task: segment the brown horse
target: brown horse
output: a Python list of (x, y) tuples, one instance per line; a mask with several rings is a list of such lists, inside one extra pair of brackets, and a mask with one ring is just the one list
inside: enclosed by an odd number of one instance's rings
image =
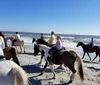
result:
[(10, 60), (12, 57), (13, 60), (16, 64), (20, 65), (19, 60), (18, 62), (17, 54), (15, 48), (11, 47), (6, 47), (3, 49), (4, 54), (4, 58), (5, 56), (6, 60)]
[[(16, 47), (16, 50), (19, 45), (21, 51), (22, 53), (22, 47), (24, 51), (25, 54), (25, 47), (23, 39), (22, 41), (18, 41), (14, 42), (14, 46)], [(13, 43), (13, 42), (16, 38), (13, 36), (9, 36), (6, 38), (6, 42), (9, 38), (10, 39), (12, 43)], [(18, 50), (17, 49), (17, 51), (18, 51)]]
[(45, 45), (39, 44), (38, 46), (39, 50), (37, 51), (42, 50), (44, 51), (44, 56), (43, 56), (46, 61), (46, 63), (44, 67), (43, 72), (39, 75), (42, 75), (45, 71), (49, 63), (50, 67), (50, 68), (53, 73), (54, 77), (53, 77), (55, 80), (55, 75), (53, 67), (52, 69), (52, 64), (54, 64), (59, 65), (64, 64), (64, 66), (69, 68), (72, 72), (72, 75), (70, 77), (70, 81), (68, 82), (72, 82), (74, 79), (74, 75), (76, 72), (76, 70), (74, 66), (76, 61), (78, 62), (78, 70), (81, 80), (84, 80), (84, 75), (83, 70), (82, 61), (79, 55), (74, 51), (69, 51), (65, 50), (60, 53), (59, 55), (53, 56), (52, 54), (52, 50), (50, 50), (50, 47)]
[(90, 53), (96, 52), (95, 53), (96, 55), (93, 60), (94, 60), (98, 57), (96, 56), (99, 56), (99, 63), (100, 61), (100, 46), (95, 46), (91, 47), (87, 45), (89, 44), (85, 44), (82, 42), (78, 42), (77, 47), (81, 46), (83, 49), (84, 53), (82, 58), (84, 58), (85, 54), (86, 53), (87, 53), (91, 61), (91, 58), (89, 54)]

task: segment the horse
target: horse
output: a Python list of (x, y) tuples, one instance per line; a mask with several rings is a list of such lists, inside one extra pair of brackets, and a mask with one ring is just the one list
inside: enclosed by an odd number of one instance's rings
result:
[[(22, 47), (25, 54), (25, 47), (23, 39), (22, 41), (18, 41), (14, 42), (14, 45), (13, 46), (17, 47), (16, 48), (16, 50), (19, 45), (21, 51), (22, 53)], [(17, 39), (16, 38), (12, 36), (9, 36), (6, 38), (6, 42), (9, 38), (11, 40), (12, 44), (13, 44), (13, 41)], [(18, 51), (18, 50), (17, 49), (17, 51)]]
[(54, 64), (59, 65), (64, 64), (64, 66), (69, 68), (72, 72), (72, 74), (71, 74), (69, 82), (72, 82), (74, 79), (74, 75), (76, 72), (75, 67), (74, 67), (76, 60), (78, 63), (78, 70), (80, 77), (83, 82), (84, 78), (84, 75), (83, 70), (82, 61), (79, 55), (80, 54), (78, 54), (74, 51), (69, 51), (65, 50), (61, 52), (62, 53), (56, 56), (56, 57), (52, 55), (52, 51), (50, 51), (50, 47), (45, 45), (39, 44), (38, 45), (39, 50), (43, 50), (44, 52), (44, 58), (46, 61), (46, 63), (43, 69), (43, 70), (40, 75), (44, 75), (43, 74), (45, 71), (49, 63), (50, 67), (51, 71), (52, 71), (54, 76), (53, 75), (53, 79), (55, 79), (55, 75), (54, 70), (52, 66), (52, 64)]
[(28, 78), (27, 74), (22, 68), (12, 61), (8, 60), (4, 60), (6, 61), (0, 61), (0, 85), (28, 85)]
[(44, 40), (42, 39), (37, 39), (33, 38), (32, 41), (33, 44), (36, 40), (37, 45), (38, 44), (42, 44), (46, 45), (50, 47), (51, 47), (55, 44), (50, 44)]
[[(43, 44), (48, 46), (51, 47), (54, 45), (50, 44), (44, 40), (43, 39), (39, 39), (33, 38), (32, 43), (36, 42), (36, 44)], [(34, 44), (34, 54), (33, 52), (34, 56), (38, 55), (39, 52), (41, 52), (41, 59), (39, 63), (37, 64), (41, 64), (44, 54), (44, 53), (43, 49), (42, 51), (38, 51), (40, 50), (36, 47), (38, 46)]]
[(90, 48), (88, 45), (89, 44), (85, 44), (82, 42), (78, 42), (77, 47), (81, 46), (82, 47), (84, 52), (83, 55), (82, 60), (87, 52), (87, 54), (89, 57), (91, 61), (91, 58), (89, 54), (90, 53), (96, 52), (95, 53), (96, 55), (92, 61), (94, 61), (97, 57), (98, 55), (99, 57), (99, 63), (100, 61), (100, 46), (94, 46)]
[(13, 59), (14, 62), (20, 66), (19, 59), (18, 61), (16, 49), (13, 47), (6, 47), (3, 49), (4, 57), (7, 59), (5, 60), (9, 60)]

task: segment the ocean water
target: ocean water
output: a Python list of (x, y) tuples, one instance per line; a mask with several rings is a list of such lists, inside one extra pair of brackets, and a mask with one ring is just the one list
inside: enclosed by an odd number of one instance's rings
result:
[[(59, 36), (57, 35), (61, 36), (63, 42), (63, 46), (68, 50), (73, 50), (77, 52), (82, 56), (83, 55), (83, 51), (81, 47), (76, 47), (77, 43), (80, 41), (86, 43), (90, 42), (90, 41), (93, 36), (94, 40), (94, 45), (96, 45), (100, 46), (100, 36), (86, 35), (82, 35), (68, 34), (55, 34), (55, 36)], [(21, 36), (21, 40), (24, 40), (25, 44), (25, 45), (30, 46), (34, 46), (32, 42), (32, 39), (35, 38), (40, 38), (41, 33), (31, 33), (23, 32), (19, 32), (19, 33)], [(4, 37), (11, 36), (15, 36), (16, 35), (15, 32), (1, 32), (6, 36)], [(50, 39), (50, 34), (48, 33), (44, 33), (45, 38), (48, 42), (49, 37)], [(95, 56), (95, 54), (93, 53), (91, 54), (90, 52), (90, 56)], [(9, 39), (8, 42), (9, 43), (10, 43)]]
[[(57, 35), (61, 36), (61, 37), (63, 41), (63, 42), (67, 43), (65, 42), (71, 42), (68, 44), (72, 43), (75, 44), (73, 43), (78, 43), (80, 41), (86, 43), (90, 42), (90, 41), (93, 36), (94, 40), (94, 45), (100, 45), (100, 36), (86, 35), (82, 35), (68, 34), (55, 34), (55, 36), (59, 36)], [(19, 33), (21, 36), (21, 40), (25, 40), (24, 41), (26, 45), (31, 45), (33, 37), (34, 38), (40, 38), (41, 33), (31, 33), (23, 32), (19, 32)], [(11, 36), (15, 36), (15, 32), (1, 32), (6, 36), (4, 37)], [(45, 38), (47, 41), (50, 37), (50, 34), (48, 33), (44, 33)], [(69, 45), (72, 46), (72, 45), (73, 44)]]

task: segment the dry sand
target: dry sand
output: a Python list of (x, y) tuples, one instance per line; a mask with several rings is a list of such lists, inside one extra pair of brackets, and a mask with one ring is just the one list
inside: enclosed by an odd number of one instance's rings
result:
[(56, 79), (50, 79), (54, 76), (53, 75), (50, 70), (49, 67), (48, 67), (46, 71), (43, 75), (39, 76), (38, 76), (43, 69), (43, 67), (45, 63), (44, 59), (41, 65), (36, 64), (40, 61), (40, 55), (36, 56), (33, 55), (33, 47), (30, 47), (26, 46), (26, 53), (19, 53), (18, 56), (19, 61), (22, 67), (27, 73), (30, 80), (30, 85), (100, 85), (100, 62), (91, 62), (85, 59), (84, 60), (83, 65), (84, 71), (84, 75), (85, 79), (82, 83), (77, 72), (75, 75), (75, 78), (73, 82), (72, 83), (68, 83), (68, 82), (70, 78), (71, 71), (67, 68), (65, 69), (67, 70), (61, 71), (57, 70), (56, 67), (58, 66), (55, 66)]

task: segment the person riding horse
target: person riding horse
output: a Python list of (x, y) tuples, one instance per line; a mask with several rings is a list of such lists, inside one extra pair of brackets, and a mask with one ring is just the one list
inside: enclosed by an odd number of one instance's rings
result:
[(14, 40), (12, 40), (12, 46), (14, 46), (14, 43), (18, 41), (19, 43), (20, 39), (20, 36), (18, 32), (16, 32), (16, 35)]
[[(61, 54), (65, 49), (62, 44), (62, 40), (60, 36), (57, 36), (57, 40), (55, 45), (49, 50), (50, 55), (54, 56), (55, 58), (54, 59), (56, 60), (58, 58), (56, 58), (58, 55), (62, 55)], [(56, 68), (60, 69), (64, 69), (62, 67), (62, 63), (59, 67)], [(51, 59), (52, 59), (52, 58), (51, 57)]]
[(92, 40), (88, 43), (89, 51), (91, 51), (91, 49), (94, 45), (93, 40), (93, 38), (90, 39)]

